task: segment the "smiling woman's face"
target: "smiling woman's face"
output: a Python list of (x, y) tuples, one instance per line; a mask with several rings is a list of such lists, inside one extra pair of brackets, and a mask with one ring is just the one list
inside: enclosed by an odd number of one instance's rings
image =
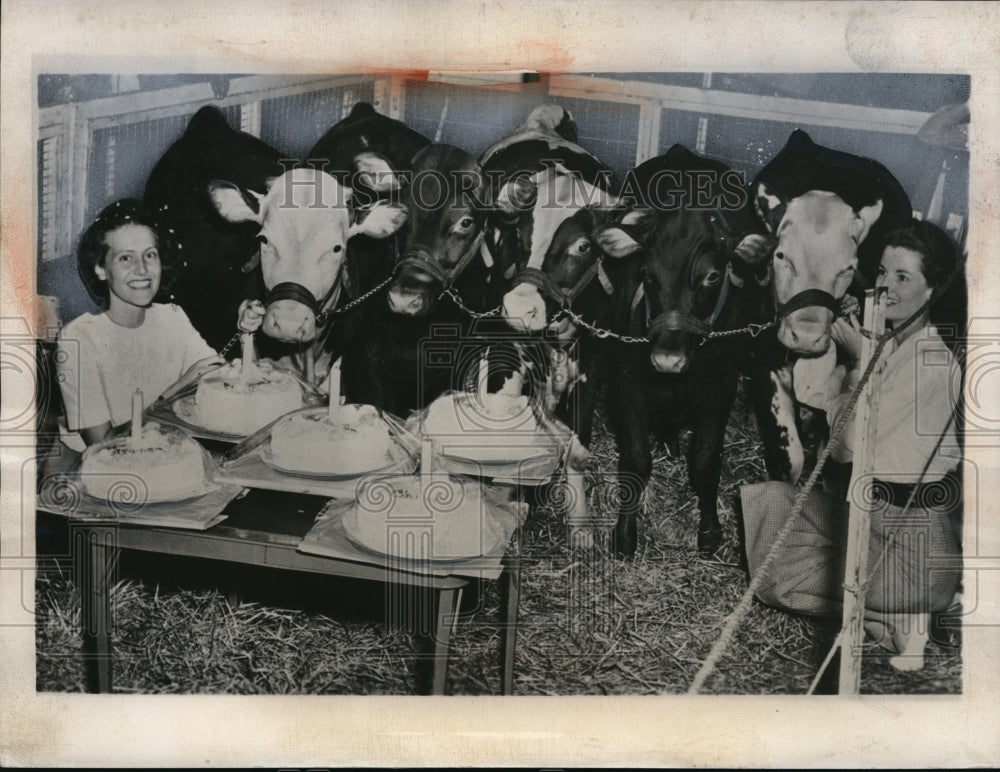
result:
[(933, 290), (927, 283), (923, 273), (921, 255), (913, 250), (904, 247), (890, 246), (885, 249), (879, 269), (875, 286), (888, 288), (885, 317), (889, 321), (898, 322), (907, 319), (921, 307), (931, 296)]
[(107, 233), (105, 239), (107, 251), (102, 265), (94, 266), (98, 277), (109, 282), (109, 305), (114, 306), (121, 304), (145, 308), (151, 304), (159, 288), (161, 273), (160, 257), (155, 235), (149, 227), (136, 224), (127, 224)]

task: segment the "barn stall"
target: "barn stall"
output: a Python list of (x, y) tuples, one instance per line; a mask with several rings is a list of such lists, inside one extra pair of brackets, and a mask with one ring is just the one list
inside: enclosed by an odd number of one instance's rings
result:
[[(967, 217), (968, 154), (917, 135), (937, 110), (967, 99), (969, 83), (963, 76), (698, 73), (602, 73), (565, 75), (420, 72), (385, 75), (299, 76), (221, 75), (145, 76), (41, 75), (38, 82), (37, 191), (38, 294), (56, 298), (61, 324), (95, 308), (77, 278), (74, 250), (77, 237), (106, 203), (127, 196), (140, 196), (149, 171), (201, 106), (218, 106), (231, 127), (256, 135), (291, 158), (302, 158), (322, 134), (362, 100), (437, 141), (478, 154), (514, 129), (535, 106), (553, 101), (571, 110), (582, 144), (623, 178), (627, 171), (677, 142), (729, 165), (749, 179), (780, 149), (793, 129), (804, 128), (818, 143), (877, 159), (896, 174), (920, 216), (938, 223), (961, 242)], [(728, 545), (714, 562), (698, 560), (693, 546), (698, 510), (688, 487), (684, 460), (659, 448), (645, 502), (642, 542), (636, 560), (622, 563), (599, 551), (585, 557), (569, 549), (559, 501), (538, 500), (520, 534), (519, 621), (511, 686), (518, 695), (684, 692), (748, 583), (736, 546), (737, 526), (731, 504), (741, 485), (765, 479), (758, 436), (742, 397), (728, 429), (719, 505)], [(295, 575), (264, 568), (233, 569), (225, 562), (125, 552), (113, 566), (115, 689), (139, 692), (412, 693), (426, 654), (408, 626), (386, 618), (386, 593), (371, 582)], [(836, 624), (787, 615), (755, 602), (705, 690), (717, 693), (804, 693), (810, 686), (836, 633)], [(38, 584), (38, 689), (78, 691), (86, 682), (81, 652), (78, 561), (58, 557), (41, 560)], [(498, 663), (507, 640), (497, 622), (511, 601), (504, 582), (482, 581), (477, 604), (454, 625), (447, 692), (484, 695), (503, 691)], [(955, 692), (961, 689), (960, 635), (956, 629), (935, 630), (925, 670), (915, 674), (896, 673), (875, 648), (863, 660), (863, 690), (888, 693)], [(598, 516), (611, 517), (617, 453), (599, 412), (587, 483), (589, 503)], [(39, 554), (64, 556), (71, 531), (42, 518)]]

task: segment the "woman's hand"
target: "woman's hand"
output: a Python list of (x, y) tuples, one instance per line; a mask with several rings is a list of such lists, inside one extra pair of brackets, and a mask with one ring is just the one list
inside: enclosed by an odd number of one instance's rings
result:
[(859, 360), (861, 353), (863, 338), (859, 321), (856, 313), (851, 312), (845, 317), (839, 317), (834, 320), (831, 329), (831, 335), (841, 354), (841, 358), (853, 364)]
[(185, 387), (195, 382), (206, 373), (226, 363), (225, 359), (217, 355), (212, 357), (208, 357), (195, 363), (171, 386), (161, 395), (160, 399), (164, 400), (168, 399)]
[(266, 312), (264, 305), (258, 300), (245, 300), (239, 305), (237, 327), (242, 332), (246, 333), (255, 332), (261, 325)]

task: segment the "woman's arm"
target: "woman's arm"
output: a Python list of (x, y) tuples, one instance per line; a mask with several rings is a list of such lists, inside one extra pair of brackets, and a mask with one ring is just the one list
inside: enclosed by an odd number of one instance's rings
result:
[(85, 444), (89, 447), (106, 439), (112, 430), (112, 425), (110, 421), (97, 426), (79, 429), (79, 433)]

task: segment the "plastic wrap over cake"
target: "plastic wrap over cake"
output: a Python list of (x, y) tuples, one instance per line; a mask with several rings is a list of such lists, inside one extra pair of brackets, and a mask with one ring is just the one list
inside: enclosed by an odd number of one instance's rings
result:
[(358, 486), (356, 500), (343, 517), (344, 530), (351, 541), (369, 550), (396, 558), (411, 560), (447, 561), (488, 555), (503, 548), (521, 517), (517, 502), (511, 498), (509, 491), (494, 490), (476, 481), (437, 473), (430, 476), (371, 476)]
[(195, 441), (178, 428), (150, 422), (142, 427), (141, 437), (122, 436), (93, 445), (84, 452), (80, 460), (79, 482), (85, 494), (98, 499), (134, 505), (150, 502), (173, 501), (203, 495), (215, 489), (212, 481), (214, 463), (208, 453)]
[(295, 374), (267, 360), (257, 361), (244, 375), (240, 358), (229, 364), (209, 372), (201, 378), (193, 395), (185, 396), (172, 404), (175, 414), (190, 425), (213, 432), (236, 437), (248, 436), (281, 416), (305, 406), (318, 404), (320, 400), (317, 394)]
[(351, 477), (380, 472), (412, 472), (416, 465), (418, 442), (397, 418), (370, 405), (347, 404), (338, 406), (332, 413), (325, 407), (303, 410), (286, 416), (274, 425), (263, 458), (268, 465), (280, 471), (323, 477)]
[(491, 465), (517, 464), (563, 453), (572, 435), (568, 427), (553, 417), (544, 415), (528, 396), (499, 393), (482, 394), (454, 391), (445, 393), (423, 410), (415, 413), (407, 420), (406, 426), (415, 436), (431, 438), (437, 454), (458, 460)]

